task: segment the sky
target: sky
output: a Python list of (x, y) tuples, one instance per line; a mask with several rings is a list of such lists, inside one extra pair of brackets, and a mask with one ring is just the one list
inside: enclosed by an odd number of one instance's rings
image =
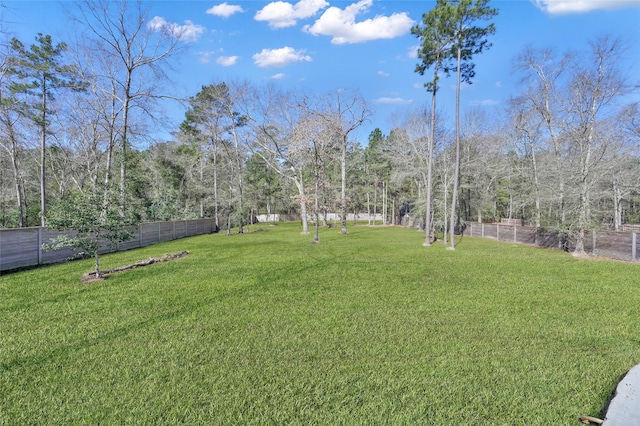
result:
[[(423, 87), (428, 77), (416, 73), (418, 39), (409, 32), (435, 4), (435, 0), (306, 0), (290, 1), (226, 0), (146, 1), (150, 29), (170, 28), (180, 33), (185, 49), (177, 61), (171, 89), (174, 95), (185, 97), (194, 96), (203, 85), (234, 81), (248, 81), (258, 85), (274, 82), (282, 88), (322, 94), (342, 89), (357, 89), (373, 111), (371, 119), (354, 136), (364, 144), (370, 132), (377, 127), (387, 134), (404, 114), (430, 103), (430, 96)], [(521, 90), (518, 74), (513, 71), (514, 58), (526, 47), (545, 48), (552, 47), (558, 52), (588, 50), (590, 40), (606, 35), (623, 39), (629, 47), (622, 69), (637, 82), (640, 78), (640, 0), (492, 0), (489, 4), (500, 12), (492, 21), (496, 27), (496, 34), (490, 37), (491, 48), (475, 58), (476, 75), (471, 84), (462, 88), (461, 109), (484, 108), (493, 113), (506, 106), (506, 101)], [(2, 0), (3, 27), (26, 44), (32, 43), (37, 33), (51, 34), (54, 42), (64, 41), (68, 25), (60, 1)], [(454, 116), (455, 80), (453, 76), (442, 82), (438, 100), (439, 109), (450, 117)], [(164, 130), (159, 130), (158, 138), (169, 138), (169, 131), (176, 128), (184, 117), (184, 108), (174, 103), (166, 103), (167, 122)], [(638, 94), (630, 100), (640, 101)]]

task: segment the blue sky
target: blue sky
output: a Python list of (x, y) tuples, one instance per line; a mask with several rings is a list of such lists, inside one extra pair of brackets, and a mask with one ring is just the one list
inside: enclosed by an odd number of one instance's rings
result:
[[(354, 0), (350, 1), (316, 0), (282, 1), (233, 0), (221, 1), (200, 0), (184, 1), (163, 0), (144, 2), (149, 9), (149, 27), (169, 26), (181, 31), (182, 41), (187, 48), (178, 60), (174, 77), (176, 85), (171, 87), (173, 94), (188, 97), (198, 92), (202, 85), (225, 81), (250, 81), (256, 84), (274, 82), (286, 89), (296, 89), (321, 93), (342, 88), (358, 89), (374, 112), (373, 118), (356, 136), (364, 143), (372, 128), (379, 127), (386, 133), (393, 127), (393, 116), (428, 103), (430, 99), (423, 86), (426, 78), (414, 72), (417, 59), (415, 55), (418, 39), (410, 34), (411, 26), (421, 21), (421, 16), (435, 5), (435, 1), (415, 0)], [(513, 58), (526, 46), (553, 47), (560, 53), (569, 49), (584, 50), (588, 48), (588, 41), (603, 35), (618, 37), (628, 42), (629, 49), (626, 62), (622, 65), (637, 82), (640, 78), (640, 0), (492, 0), (490, 5), (499, 9), (499, 15), (493, 19), (497, 30), (491, 40), (493, 47), (476, 58), (476, 76), (472, 84), (462, 91), (462, 108), (479, 107), (495, 110), (502, 107), (508, 98), (519, 93), (518, 78), (512, 71)], [(68, 26), (59, 1), (4, 0), (3, 26), (26, 44), (30, 44), (38, 32), (52, 35), (55, 42), (65, 40)], [(443, 81), (439, 99), (440, 108), (452, 117), (455, 93), (454, 78)], [(167, 127), (177, 126), (184, 116), (184, 109), (167, 103), (169, 121)]]

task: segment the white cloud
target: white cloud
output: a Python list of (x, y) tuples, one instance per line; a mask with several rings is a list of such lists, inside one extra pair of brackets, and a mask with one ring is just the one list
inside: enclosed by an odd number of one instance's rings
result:
[(324, 0), (301, 0), (295, 5), (289, 2), (279, 1), (271, 2), (255, 14), (254, 19), (258, 21), (267, 21), (270, 27), (275, 29), (280, 28), (284, 28), (296, 25), (298, 19), (304, 19), (313, 16), (319, 11), (330, 5)]
[(194, 24), (191, 20), (186, 20), (184, 25), (168, 22), (163, 17), (155, 16), (147, 25), (150, 30), (155, 31), (162, 32), (181, 41), (188, 42), (196, 42), (204, 32), (205, 28), (202, 26)]
[(205, 12), (208, 14), (213, 15), (221, 17), (226, 18), (236, 13), (240, 13), (244, 11), (241, 6), (237, 5), (230, 5), (226, 2), (217, 5), (212, 7)]
[(260, 52), (252, 56), (254, 63), (260, 67), (265, 68), (271, 67), (276, 68), (280, 68), (296, 62), (305, 61), (310, 61), (313, 59), (309, 56), (304, 54), (305, 50), (296, 50), (286, 45), (285, 47), (277, 49), (264, 49)]
[(410, 99), (406, 99), (399, 97), (381, 97), (379, 98), (374, 100), (375, 105), (376, 104), (393, 105), (408, 105), (413, 103), (414, 101)]
[(395, 13), (390, 16), (378, 15), (371, 19), (367, 19), (360, 22), (356, 22), (357, 15), (367, 11), (372, 4), (373, 0), (362, 0), (343, 9), (333, 6), (328, 8), (312, 26), (305, 26), (304, 30), (313, 35), (324, 35), (331, 36), (333, 44), (359, 43), (379, 39), (391, 39), (406, 34), (415, 23), (405, 12)]
[(420, 47), (420, 45), (414, 45), (409, 48), (407, 53), (407, 57), (413, 59), (417, 59), (418, 57), (418, 51)]
[(499, 102), (495, 100), (489, 99), (485, 99), (487, 100), (471, 101), (470, 100), (469, 105), (474, 106), (493, 106), (499, 104)]
[(226, 67), (226, 66), (230, 66), (234, 65), (237, 61), (239, 57), (237, 56), (221, 56), (216, 59), (217, 63)]
[(203, 64), (209, 63), (211, 56), (216, 52), (206, 51), (200, 51), (202, 52), (197, 52), (197, 54), (199, 57), (199, 62)]
[(386, 77), (390, 76), (390, 73), (382, 71), (378, 71), (377, 73), (379, 76)]
[(550, 14), (558, 14), (581, 13), (587, 12), (598, 9), (612, 9), (630, 6), (636, 6), (640, 5), (639, 0), (531, 0), (533, 4), (543, 11)]
[(498, 81), (495, 83), (495, 87), (498, 88), (504, 87), (503, 86), (503, 85), (501, 81)]
[(272, 79), (282, 79), (286, 77), (286, 74), (282, 73), (278, 73), (271, 76)]

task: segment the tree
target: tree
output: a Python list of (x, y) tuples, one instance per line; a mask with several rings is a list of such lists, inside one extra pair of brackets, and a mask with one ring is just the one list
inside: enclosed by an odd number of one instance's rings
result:
[[(485, 27), (472, 26), (477, 20), (489, 20), (498, 13), (497, 9), (488, 8), (489, 0), (452, 0), (452, 8), (447, 8), (445, 12), (447, 22), (451, 22), (453, 26), (449, 28), (450, 36), (453, 40), (448, 59), (453, 59), (457, 78), (456, 84), (455, 123), (456, 156), (450, 217), (450, 249), (455, 250), (454, 230), (456, 223), (456, 208), (460, 171), (460, 92), (462, 83), (471, 84), (472, 79), (475, 75), (475, 64), (470, 61), (476, 55), (491, 47), (487, 37), (495, 33), (495, 27), (493, 22)], [(448, 74), (453, 70), (450, 62), (443, 71)]]
[(599, 122), (607, 112), (610, 105), (615, 99), (627, 93), (627, 84), (617, 68), (620, 57), (623, 53), (623, 47), (620, 41), (603, 37), (590, 43), (591, 50), (589, 60), (579, 62), (575, 67), (569, 88), (572, 95), (570, 112), (575, 118), (575, 123), (570, 136), (579, 154), (579, 209), (576, 227), (577, 231), (575, 253), (579, 255), (584, 253), (585, 232), (590, 223), (590, 207), (591, 191), (595, 169), (608, 145), (602, 135)]
[[(219, 225), (220, 197), (219, 190), (219, 176), (222, 163), (221, 153), (234, 154), (228, 158), (235, 163), (237, 184), (239, 194), (242, 195), (242, 168), (243, 158), (240, 154), (240, 144), (238, 132), (238, 127), (247, 121), (235, 110), (236, 106), (229, 87), (225, 82), (213, 85), (203, 86), (197, 94), (189, 100), (191, 106), (185, 115), (185, 119), (181, 126), (181, 133), (196, 141), (202, 141), (205, 145), (208, 156), (203, 153), (203, 157), (208, 157), (212, 164), (214, 215), (218, 227)], [(242, 197), (239, 197), (240, 213), (242, 210)], [(240, 227), (242, 230), (242, 217), (240, 217)], [(233, 149), (228, 145), (233, 144)]]
[[(630, 92), (630, 87), (617, 66), (625, 48), (619, 40), (604, 37), (590, 42), (590, 54), (569, 53), (557, 60), (551, 49), (536, 50), (528, 47), (518, 58), (518, 66), (530, 84), (525, 95), (532, 108), (540, 117), (549, 135), (555, 166), (554, 189), (559, 199), (559, 217), (556, 224), (560, 230), (575, 237), (575, 255), (584, 254), (585, 231), (594, 226), (592, 215), (593, 192), (602, 174), (607, 175), (601, 168), (608, 152), (612, 151), (614, 139), (621, 139), (620, 133), (607, 130), (622, 108), (615, 102)], [(622, 184), (613, 177), (614, 191)]]
[[(390, 181), (393, 160), (390, 156), (389, 140), (378, 127), (370, 133), (367, 146), (364, 151), (364, 174), (366, 185), (366, 195), (368, 215), (370, 224), (373, 213), (373, 225), (377, 216), (377, 209), (378, 207), (377, 198), (381, 183)], [(373, 212), (371, 210), (371, 202), (373, 202)]]
[(283, 189), (282, 177), (272, 169), (264, 159), (265, 153), (260, 153), (263, 155), (255, 154), (248, 158), (246, 165), (247, 180), (249, 195), (257, 212), (266, 211), (267, 221), (273, 221), (272, 215), (276, 210), (276, 204), (279, 202), (278, 197), (282, 198), (284, 194), (282, 193)]
[(298, 193), (294, 198), (300, 206), (300, 212), (302, 224), (302, 234), (309, 234), (308, 218), (307, 214), (308, 198), (305, 187), (307, 169), (311, 161), (305, 138), (299, 137), (305, 133), (297, 131), (304, 117), (302, 105), (302, 101), (293, 93), (285, 93), (272, 86), (268, 86), (256, 96), (256, 114), (252, 119), (255, 146), (254, 153), (262, 157), (266, 164), (286, 179), (294, 183), (297, 189)]
[(314, 107), (312, 103), (308, 103), (306, 107), (311, 114), (321, 117), (324, 121), (327, 128), (331, 128), (339, 137), (341, 176), (340, 209), (341, 211), (341, 234), (347, 234), (347, 204), (346, 189), (347, 179), (347, 151), (349, 138), (352, 132), (364, 124), (370, 117), (371, 113), (367, 106), (365, 101), (360, 94), (354, 91), (337, 90), (329, 94)]
[[(124, 217), (126, 207), (124, 202), (126, 197), (129, 153), (135, 133), (132, 127), (133, 112), (138, 109), (147, 118), (152, 118), (152, 105), (155, 100), (168, 96), (159, 92), (158, 83), (168, 79), (162, 65), (166, 65), (177, 50), (178, 44), (185, 36), (181, 29), (165, 25), (159, 28), (148, 25), (147, 11), (143, 10), (139, 0), (133, 8), (127, 0), (86, 0), (76, 3), (70, 12), (71, 18), (86, 28), (91, 36), (85, 37), (87, 45), (84, 50), (94, 63), (92, 73), (95, 79), (93, 83), (100, 89), (95, 93), (101, 93), (108, 98), (111, 103), (112, 147), (119, 139), (120, 149), (120, 212)], [(109, 162), (105, 179), (107, 185), (111, 175)]]
[(565, 148), (561, 137), (565, 131), (566, 117), (566, 105), (562, 95), (563, 91), (562, 86), (564, 75), (572, 59), (572, 55), (568, 53), (557, 59), (553, 49), (535, 49), (529, 46), (516, 58), (516, 69), (524, 74), (523, 83), (530, 83), (522, 96), (525, 105), (530, 104), (530, 108), (537, 113), (541, 119), (544, 127), (551, 141), (555, 168), (556, 191), (558, 202), (558, 218), (555, 225), (560, 229), (564, 229), (567, 216), (566, 181)]
[[(16, 197), (17, 211), (17, 227), (26, 227), (24, 207), (24, 188), (21, 163), (22, 155), (22, 150), (20, 144), (20, 120), (23, 114), (20, 113), (21, 109), (21, 102), (14, 96), (10, 95), (9, 88), (15, 75), (11, 70), (9, 66), (9, 55), (3, 53), (1, 57), (0, 72), (0, 147), (10, 156), (10, 164), (3, 164), (1, 169), (5, 170), (9, 167), (11, 168), (13, 181), (13, 193)], [(6, 226), (6, 220), (3, 220), (3, 225)]]
[(50, 114), (55, 113), (50, 108), (50, 103), (54, 98), (54, 93), (59, 90), (66, 89), (83, 90), (84, 84), (73, 78), (76, 70), (74, 66), (64, 63), (63, 53), (68, 49), (66, 43), (53, 44), (51, 36), (39, 33), (36, 38), (37, 44), (32, 45), (27, 50), (21, 41), (15, 38), (10, 41), (13, 55), (9, 60), (10, 66), (10, 73), (14, 74), (21, 80), (12, 83), (9, 88), (11, 95), (24, 94), (32, 98), (23, 102), (22, 109), (23, 113), (27, 114), (39, 129), (40, 133), (40, 177), (41, 223), (45, 227), (46, 203), (46, 159), (47, 135), (49, 131)]
[(94, 259), (94, 271), (97, 278), (101, 278), (100, 261), (100, 252), (106, 242), (111, 249), (119, 242), (125, 242), (131, 238), (133, 221), (120, 215), (116, 203), (112, 202), (105, 207), (104, 194), (106, 190), (110, 197), (114, 196), (105, 189), (105, 191), (75, 191), (66, 198), (55, 203), (47, 214), (46, 223), (48, 228), (72, 232), (62, 234), (45, 244), (44, 249), (53, 250), (69, 247), (75, 250), (79, 257), (90, 256)]
[(436, 98), (438, 87), (439, 74), (443, 61), (447, 56), (453, 42), (453, 38), (450, 30), (452, 26), (451, 17), (451, 5), (445, 0), (438, 0), (436, 6), (427, 14), (423, 14), (423, 26), (417, 25), (412, 28), (411, 32), (421, 40), (421, 44), (418, 50), (418, 57), (423, 61), (416, 66), (415, 72), (423, 76), (427, 69), (433, 67), (433, 76), (431, 81), (425, 83), (425, 87), (432, 95), (431, 100), (430, 131), (427, 166), (425, 239), (424, 246), (431, 246), (432, 223), (431, 219), (432, 199), (432, 181), (436, 120)]
[(542, 212), (541, 209), (541, 188), (539, 164), (538, 158), (540, 147), (538, 146), (541, 135), (541, 131), (542, 123), (537, 117), (524, 96), (510, 99), (508, 106), (513, 132), (513, 139), (516, 150), (520, 150), (520, 155), (530, 166), (530, 170), (525, 173), (532, 180), (533, 190), (529, 192), (533, 194), (534, 214), (534, 226), (538, 229), (541, 225)]

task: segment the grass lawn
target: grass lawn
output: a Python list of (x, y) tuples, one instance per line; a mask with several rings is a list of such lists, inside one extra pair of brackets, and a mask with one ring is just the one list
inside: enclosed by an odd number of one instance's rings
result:
[(147, 258), (189, 249), (188, 257), (112, 275), (107, 281), (86, 285), (79, 281), (81, 274), (92, 269), (91, 259), (0, 276), (0, 424), (196, 424), (219, 425), (255, 424), (526, 425), (578, 425), (578, 414), (599, 415), (621, 375), (640, 361), (640, 264), (579, 260), (565, 253), (465, 237), (453, 253), (440, 244), (422, 248), (423, 234), (404, 228), (350, 226), (348, 237), (339, 235), (339, 229), (321, 229), (320, 245), (309, 244), (313, 235), (300, 236), (298, 224), (282, 224), (260, 232), (230, 236), (220, 234), (194, 237), (102, 257), (105, 270)]

